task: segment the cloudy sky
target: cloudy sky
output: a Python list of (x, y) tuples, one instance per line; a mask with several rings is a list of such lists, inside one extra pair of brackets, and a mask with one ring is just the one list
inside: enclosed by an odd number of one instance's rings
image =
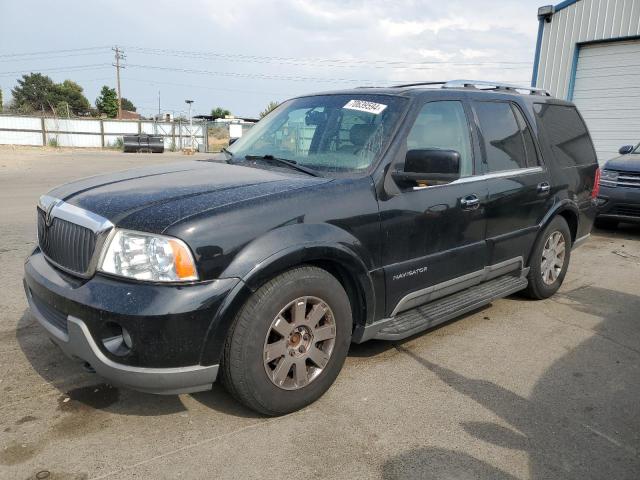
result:
[(59, 81), (69, 78), (81, 84), (92, 104), (102, 84), (115, 86), (112, 45), (123, 47), (126, 57), (122, 78), (123, 95), (133, 101), (144, 116), (156, 113), (160, 90), (162, 111), (185, 111), (184, 99), (193, 99), (195, 113), (209, 113), (212, 107), (221, 106), (240, 116), (255, 116), (271, 100), (282, 100), (299, 94), (362, 85), (384, 85), (414, 81), (465, 78), (497, 80), (529, 84), (537, 29), (536, 9), (545, 2), (538, 0), (422, 0), (369, 1), (345, 0), (172, 0), (121, 0), (99, 1), (73, 0), (42, 1), (20, 0), (0, 4), (0, 83), (6, 103), (16, 79), (22, 72), (39, 71)]

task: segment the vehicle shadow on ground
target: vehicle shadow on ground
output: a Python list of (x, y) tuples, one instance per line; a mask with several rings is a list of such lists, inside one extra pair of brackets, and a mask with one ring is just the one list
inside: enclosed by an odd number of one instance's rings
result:
[[(626, 336), (629, 318), (636, 318), (640, 307), (640, 296), (589, 286), (562, 294), (573, 301), (569, 305), (578, 311), (600, 316), (602, 321), (589, 339), (574, 348), (567, 348), (567, 353), (548, 368), (536, 383), (530, 396), (526, 398), (490, 381), (472, 378), (440, 365), (417, 354), (403, 344), (396, 344), (398, 351), (410, 357), (449, 386), (498, 416), (508, 427), (489, 422), (464, 422), (459, 425), (474, 440), (517, 452), (526, 452), (529, 458), (529, 479), (557, 478), (582, 480), (593, 478), (640, 479), (640, 440), (637, 433), (640, 429), (640, 386), (638, 380), (639, 352), (618, 342), (620, 336)], [(464, 453), (425, 445), (402, 453), (387, 460), (381, 471), (385, 479), (438, 479), (445, 478), (510, 479), (515, 477), (484, 461)], [(635, 335), (639, 334), (640, 324), (634, 321)], [(608, 338), (599, 334), (608, 331)]]
[(602, 228), (594, 227), (592, 234), (596, 236), (625, 238), (631, 240), (640, 238), (640, 224), (620, 223), (617, 227), (613, 228)]
[(359, 344), (351, 344), (348, 354), (349, 357), (362, 358), (374, 357), (394, 349), (398, 345), (403, 344), (424, 335), (438, 335), (438, 331), (443, 329), (449, 325), (467, 317), (490, 309), (492, 305), (488, 304), (438, 325), (418, 333), (399, 341), (379, 340), (372, 340)]
[[(66, 357), (50, 340), (27, 309), (20, 318), (16, 330), (17, 343), (36, 372), (48, 383), (60, 391), (60, 401), (67, 397), (88, 407), (119, 415), (151, 416), (170, 415), (187, 410), (179, 395), (158, 395), (148, 394), (110, 385), (102, 377), (84, 370), (80, 363), (75, 362)], [(215, 384), (212, 391), (190, 394), (193, 399), (212, 410), (236, 417), (262, 418), (249, 409), (245, 408), (232, 398), (219, 384)]]

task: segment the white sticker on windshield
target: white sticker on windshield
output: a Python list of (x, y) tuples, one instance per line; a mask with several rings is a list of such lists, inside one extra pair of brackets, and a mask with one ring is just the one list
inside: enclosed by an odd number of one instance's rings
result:
[(377, 115), (379, 114), (387, 108), (387, 105), (368, 101), (360, 100), (350, 100), (343, 108), (371, 113)]

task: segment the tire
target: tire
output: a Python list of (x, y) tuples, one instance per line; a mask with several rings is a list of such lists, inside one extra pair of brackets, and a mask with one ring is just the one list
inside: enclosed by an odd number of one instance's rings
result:
[(594, 224), (597, 228), (602, 229), (609, 230), (616, 229), (619, 223), (617, 220), (610, 219), (604, 218), (596, 218)]
[[(534, 246), (529, 262), (530, 270), (528, 276), (528, 286), (525, 292), (528, 297), (535, 299), (543, 299), (551, 297), (561, 286), (567, 271), (570, 260), (572, 243), (571, 234), (566, 220), (560, 216), (556, 216), (543, 231), (539, 236)], [(561, 267), (558, 267), (557, 263), (547, 260), (546, 266), (553, 265), (553, 271), (547, 268), (543, 268), (543, 255), (545, 251), (547, 252), (546, 258), (551, 258), (549, 253), (554, 254), (554, 250), (546, 250), (545, 246), (552, 246), (559, 234), (561, 236), (561, 240), (564, 244), (564, 255)], [(560, 252), (560, 246), (556, 250)]]
[(222, 383), (235, 398), (249, 408), (263, 414), (272, 416), (281, 415), (301, 409), (321, 397), (330, 387), (340, 372), (350, 346), (352, 327), (351, 305), (344, 289), (337, 279), (323, 269), (310, 266), (301, 266), (282, 273), (259, 288), (246, 302), (235, 318), (226, 339), (221, 366)]

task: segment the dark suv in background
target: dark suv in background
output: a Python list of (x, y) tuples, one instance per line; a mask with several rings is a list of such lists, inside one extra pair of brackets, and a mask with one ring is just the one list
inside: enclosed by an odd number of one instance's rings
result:
[(640, 224), (640, 144), (635, 146), (630, 145), (622, 146), (618, 152), (622, 155), (606, 162), (603, 168), (600, 182), (601, 188), (597, 201), (598, 205), (598, 214), (596, 220), (596, 226), (603, 228), (615, 228), (620, 222)]
[(351, 343), (374, 339), (399, 340), (520, 290), (539, 300), (553, 295), (564, 281), (572, 249), (589, 236), (594, 218), (598, 168), (594, 149), (584, 122), (573, 104), (550, 97), (545, 91), (474, 81), (458, 81), (382, 88), (363, 88), (299, 97), (285, 102), (213, 160), (183, 162), (88, 178), (55, 188), (41, 199), (37, 208), (39, 245), (26, 261), (24, 284), (31, 311), (63, 351), (115, 383), (143, 391), (168, 394), (209, 390), (218, 377), (238, 400), (261, 413), (275, 415), (299, 409), (321, 396), (338, 376)]

